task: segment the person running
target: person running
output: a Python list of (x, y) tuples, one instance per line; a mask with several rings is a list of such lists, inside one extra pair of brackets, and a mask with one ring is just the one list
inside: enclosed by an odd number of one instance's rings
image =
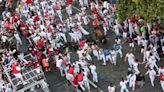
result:
[(150, 81), (152, 86), (154, 87), (154, 82), (156, 75), (156, 73), (154, 69), (148, 68), (148, 72), (147, 70), (146, 75), (149, 74)]
[(123, 91), (129, 92), (129, 89), (128, 91), (126, 84), (129, 82), (126, 80), (123, 79), (125, 78), (121, 78), (120, 84), (121, 90), (120, 88), (120, 92), (125, 92)]
[(96, 70), (96, 67), (94, 63), (92, 63), (89, 68), (91, 69), (91, 73), (93, 77), (93, 82), (97, 82), (96, 83), (98, 82), (98, 78)]
[(133, 62), (135, 61), (135, 57), (133, 53), (131, 52), (133, 51), (129, 51), (126, 55), (125, 58), (124, 62), (125, 61), (128, 59), (128, 63), (130, 68), (132, 68)]

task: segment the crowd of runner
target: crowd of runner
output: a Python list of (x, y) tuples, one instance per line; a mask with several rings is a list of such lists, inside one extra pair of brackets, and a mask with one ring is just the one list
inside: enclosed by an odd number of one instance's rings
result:
[[(22, 39), (26, 39), (28, 42), (28, 52), (38, 59), (34, 63), (34, 67), (38, 70), (35, 72), (40, 73), (40, 66), (47, 72), (51, 71), (50, 63), (54, 63), (56, 71), (60, 70), (60, 75), (68, 80), (68, 84), (73, 85), (76, 91), (80, 92), (82, 86), (90, 92), (90, 84), (88, 80), (88, 76), (92, 76), (92, 81), (97, 84), (99, 81), (98, 75), (96, 71), (96, 66), (94, 63), (93, 58), (97, 58), (105, 67), (107, 64), (106, 62), (110, 62), (109, 64), (117, 65), (118, 56), (129, 65), (128, 71), (128, 75), (124, 78), (120, 79), (120, 92), (129, 92), (127, 88), (127, 83), (134, 91), (136, 85), (140, 85), (141, 89), (144, 85), (144, 75), (149, 75), (151, 86), (154, 87), (154, 81), (156, 76), (160, 76), (160, 84), (163, 91), (164, 91), (164, 66), (158, 66), (156, 63), (162, 61), (159, 54), (164, 54), (164, 37), (160, 31), (160, 20), (156, 17), (153, 24), (145, 23), (144, 18), (137, 16), (133, 18), (125, 20), (121, 25), (118, 20), (113, 17), (117, 15), (116, 5), (112, 4), (107, 1), (102, 2), (95, 0), (52, 0), (20, 0), (14, 12), (10, 11), (8, 3), (6, 4), (5, 9), (2, 14), (2, 18), (0, 21), (0, 33), (1, 37), (0, 41), (1, 55), (1, 64), (5, 64), (12, 68), (14, 76), (19, 79), (20, 83), (27, 84), (26, 80), (23, 79), (21, 72), (21, 68), (19, 59), (23, 57), (25, 53), (19, 51), (19, 47), (25, 44)], [(107, 48), (105, 49), (98, 46), (97, 41), (88, 40), (89, 36), (95, 32), (100, 29), (105, 36), (111, 33), (115, 33), (116, 38), (112, 48)], [(4, 78), (2, 74), (3, 71), (1, 67), (0, 80), (0, 91), (5, 92), (11, 92), (12, 88), (10, 83)], [(135, 57), (134, 53), (136, 50), (136, 48), (140, 48), (141, 52), (140, 52), (143, 56), (143, 61), (139, 61), (137, 57)], [(123, 49), (122, 44), (129, 43), (129, 50), (127, 54), (123, 56), (122, 49)], [(71, 46), (77, 52), (78, 56), (78, 60), (72, 60), (71, 53), (74, 51), (70, 50)], [(139, 64), (145, 64), (145, 68), (147, 71), (145, 74), (141, 74), (138, 68)], [(108, 87), (108, 92), (116, 92), (114, 84), (110, 83)], [(73, 7), (74, 4), (80, 6), (80, 13), (78, 12), (74, 14)], [(93, 24), (93, 30), (87, 30), (82, 26), (87, 26), (90, 22)], [(66, 13), (69, 17), (64, 20), (63, 17)], [(88, 9), (92, 14), (94, 16), (88, 16)], [(16, 43), (12, 42), (15, 38)], [(72, 38), (70, 43), (69, 38)]]

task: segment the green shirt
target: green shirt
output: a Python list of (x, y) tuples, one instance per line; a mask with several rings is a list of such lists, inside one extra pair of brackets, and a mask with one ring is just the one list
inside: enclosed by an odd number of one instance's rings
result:
[(141, 27), (141, 32), (146, 32), (146, 27), (144, 26)]

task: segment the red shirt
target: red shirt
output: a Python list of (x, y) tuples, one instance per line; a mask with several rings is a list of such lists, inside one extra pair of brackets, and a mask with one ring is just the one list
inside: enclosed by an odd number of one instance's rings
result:
[(80, 47), (83, 48), (85, 44), (85, 42), (84, 41), (80, 41)]
[(81, 73), (77, 75), (78, 77), (78, 82), (79, 82), (83, 81), (83, 77), (84, 75), (85, 74)]
[(37, 51), (33, 49), (32, 48), (31, 53), (36, 55), (37, 53)]
[(73, 0), (67, 0), (67, 4), (72, 4), (73, 2)]
[(73, 81), (74, 86), (77, 86), (78, 84), (78, 79), (76, 78), (74, 78)]
[(26, 4), (28, 5), (31, 4), (31, 0), (26, 0)]
[(36, 22), (40, 20), (39, 16), (38, 15), (34, 17), (34, 22)]
[(93, 25), (95, 28), (98, 27), (99, 23), (98, 19), (96, 19), (93, 21)]
[(68, 74), (72, 74), (73, 76), (74, 72), (74, 68), (72, 67), (68, 70)]
[(17, 64), (12, 64), (12, 66), (13, 74), (17, 74), (22, 72), (20, 70), (16, 70), (18, 69), (16, 68), (20, 66)]
[(38, 48), (39, 47), (43, 47), (43, 41), (41, 40), (40, 39), (37, 43)]

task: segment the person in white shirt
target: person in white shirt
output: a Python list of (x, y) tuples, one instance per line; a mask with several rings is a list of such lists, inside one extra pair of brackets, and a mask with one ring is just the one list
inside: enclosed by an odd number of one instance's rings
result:
[[(66, 36), (65, 33), (61, 32), (57, 32), (56, 35), (58, 37), (63, 39), (65, 43), (66, 42), (67, 42)], [(64, 30), (60, 28), (59, 31), (62, 30)]]
[(112, 64), (116, 65), (117, 57), (117, 53), (113, 48), (111, 51), (111, 55), (112, 61), (111, 59), (112, 63)]
[(135, 60), (135, 56), (134, 55), (130, 50), (126, 55), (125, 58), (125, 62), (128, 58), (128, 63), (131, 68), (132, 68), (132, 65)]
[(111, 84), (108, 86), (108, 92), (115, 92), (115, 86), (114, 88), (113, 83), (109, 83)]
[(120, 83), (120, 88), (121, 86), (120, 92), (125, 92), (123, 91), (129, 92), (129, 89), (128, 91), (126, 84), (129, 82), (126, 80), (124, 80), (123, 77)]
[(18, 33), (16, 31), (14, 34), (15, 39), (16, 37), (17, 45), (19, 44), (22, 45), (22, 41)]
[(83, 83), (86, 89), (87, 88), (89, 91), (90, 89), (90, 87), (88, 79), (88, 74), (84, 69), (82, 70), (84, 74), (83, 81)]
[(148, 64), (151, 69), (154, 69), (154, 66), (158, 71), (158, 67), (156, 63), (157, 60), (156, 59), (152, 54), (153, 53), (150, 53), (147, 64)]
[(87, 25), (90, 21), (87, 15), (85, 13), (82, 17), (84, 24)]
[(142, 37), (142, 36), (138, 34), (136, 38), (133, 40), (137, 40), (137, 43), (139, 47), (141, 45)]
[(83, 22), (77, 22), (78, 28), (81, 32), (83, 35), (89, 35), (90, 33), (83, 28), (82, 23)]
[(142, 48), (141, 49), (141, 53), (143, 53), (145, 49), (146, 50), (147, 49), (148, 41), (144, 38), (142, 38), (141, 42)]
[(144, 51), (143, 61), (145, 62), (149, 61), (148, 60), (151, 52), (149, 47), (148, 49)]
[(84, 5), (87, 7), (89, 7), (89, 0), (84, 0)]
[(135, 89), (136, 80), (136, 76), (133, 72), (133, 75), (132, 73), (129, 79), (129, 87), (132, 87), (133, 92)]
[(56, 66), (60, 71), (61, 76), (64, 76), (63, 71), (62, 65), (62, 61), (63, 61), (59, 55), (59, 58), (56, 59)]
[(133, 25), (131, 21), (129, 20), (128, 19), (129, 25), (129, 32), (131, 39), (132, 37), (133, 32), (134, 33)]
[(149, 68), (147, 72), (146, 71), (146, 75), (149, 74), (150, 82), (151, 80), (151, 84), (154, 88), (154, 82), (156, 74), (155, 70), (154, 70), (150, 68)]
[(93, 82), (97, 82), (96, 83), (98, 82), (98, 78), (96, 70), (96, 65), (95, 67), (94, 63), (92, 63), (89, 68), (91, 69), (91, 73), (93, 78)]
[(69, 4), (66, 8), (67, 13), (69, 17), (72, 15), (72, 6), (70, 5)]
[(103, 49), (101, 47), (99, 50), (99, 59), (103, 61), (103, 65), (106, 65), (106, 60)]
[(73, 72), (78, 73), (80, 72), (80, 68), (79, 64), (80, 66), (79, 61), (74, 61), (73, 63), (75, 70), (75, 71)]
[(138, 64), (144, 64), (140, 62), (139, 62), (137, 58), (133, 63), (132, 66), (134, 67), (132, 67), (134, 71), (134, 72), (136, 75), (140, 73), (139, 69), (138, 68)]
[(95, 43), (95, 45), (92, 45), (92, 51), (93, 55), (97, 58), (98, 61), (99, 59), (99, 55), (98, 51), (98, 47)]
[(80, 49), (76, 51), (78, 52), (77, 53), (80, 60), (83, 56), (83, 51), (84, 53), (83, 49), (78, 48)]
[(160, 59), (159, 55), (157, 51), (157, 47), (153, 45), (152, 50), (153, 55), (159, 62), (160, 60)]
[(120, 36), (120, 32), (119, 25), (118, 24), (114, 24), (114, 26), (113, 26), (115, 34), (117, 37)]

